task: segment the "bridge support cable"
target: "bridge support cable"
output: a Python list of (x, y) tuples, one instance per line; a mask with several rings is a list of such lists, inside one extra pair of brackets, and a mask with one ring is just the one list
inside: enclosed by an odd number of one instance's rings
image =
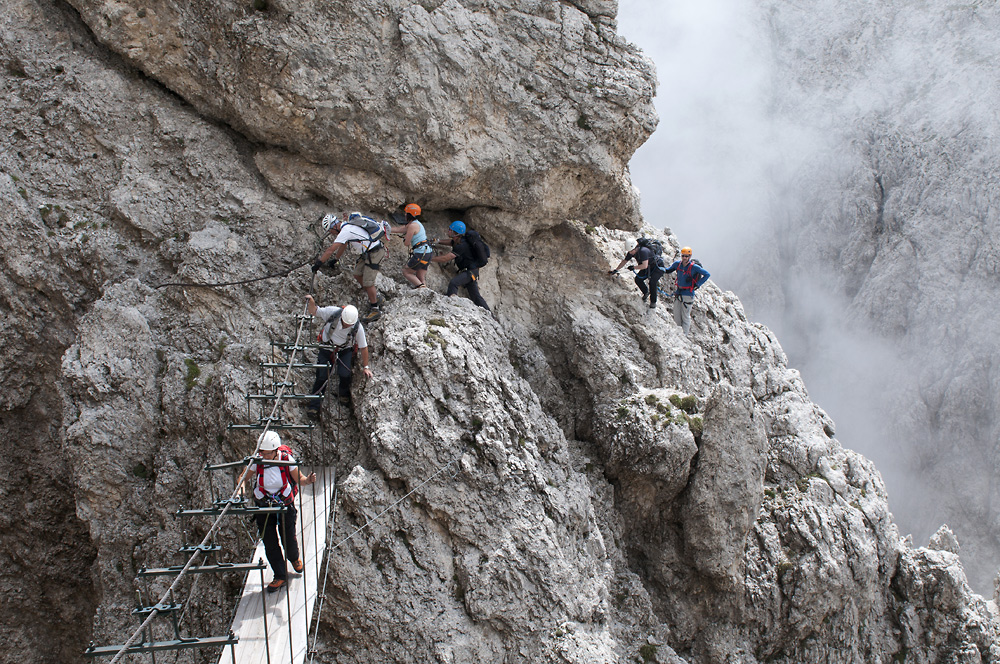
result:
[[(235, 645), (228, 639), (235, 638), (231, 633), (228, 637), (210, 637), (206, 639), (190, 639), (178, 638), (171, 641), (160, 642), (137, 646), (133, 645), (149, 630), (151, 624), (160, 612), (157, 606), (166, 605), (184, 578), (192, 571), (199, 556), (204, 554), (220, 526), (224, 517), (234, 509), (234, 502), (242, 491), (243, 482), (252, 464), (248, 461), (238, 479), (236, 486), (218, 513), (217, 517), (186, 563), (177, 572), (177, 576), (158, 602), (154, 604), (143, 622), (123, 645), (97, 648), (92, 645), (88, 648), (85, 654), (90, 657), (101, 657), (113, 655), (112, 664), (118, 664), (126, 654), (174, 650), (185, 648)], [(264, 432), (269, 430), (281, 405), (282, 398), (291, 378), (296, 353), (306, 348), (302, 343), (302, 335), (306, 322), (312, 318), (306, 314), (298, 314), (299, 324), (295, 340), (291, 347), (292, 351), (287, 365), (284, 379), (279, 387), (271, 412), (266, 421), (261, 423)], [(259, 443), (255, 443), (253, 457), (259, 453)]]
[[(456, 457), (442, 466), (412, 489), (348, 535), (326, 550), (325, 555), (326, 560), (324, 570), (322, 591), (318, 594), (319, 604), (316, 614), (311, 644), (309, 649), (310, 663), (312, 663), (316, 654), (315, 645), (318, 638), (318, 628), (325, 599), (329, 571), (329, 567), (333, 552), (338, 549), (381, 518), (460, 460), (467, 450), (465, 446)], [(329, 541), (336, 514), (333, 511), (329, 517), (327, 538)], [(334, 486), (333, 509), (335, 510), (337, 495), (336, 485)]]

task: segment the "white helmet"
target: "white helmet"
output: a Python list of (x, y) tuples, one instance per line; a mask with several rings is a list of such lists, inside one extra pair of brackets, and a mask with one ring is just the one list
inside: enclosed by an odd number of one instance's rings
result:
[(259, 437), (258, 442), (260, 451), (273, 451), (278, 449), (281, 445), (281, 440), (279, 435), (273, 431), (267, 431)]
[(330, 214), (326, 214), (321, 221), (323, 229), (328, 232), (332, 230), (336, 226), (341, 223), (339, 219), (336, 215)]
[(352, 305), (346, 305), (341, 312), (341, 322), (351, 326), (358, 321), (358, 311), (356, 307)]

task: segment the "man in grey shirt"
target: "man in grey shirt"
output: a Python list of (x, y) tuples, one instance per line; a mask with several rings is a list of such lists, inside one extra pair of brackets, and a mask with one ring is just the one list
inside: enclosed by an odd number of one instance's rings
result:
[[(346, 404), (350, 403), (350, 390), (352, 378), (352, 365), (355, 346), (360, 353), (363, 373), (369, 378), (373, 375), (369, 367), (369, 354), (364, 327), (358, 319), (358, 309), (350, 304), (344, 307), (332, 306), (318, 307), (311, 295), (307, 297), (307, 310), (309, 314), (320, 319), (323, 324), (318, 340), (321, 345), (315, 364), (324, 365), (316, 370), (316, 375), (311, 394), (324, 395), (330, 375), (328, 365), (334, 365), (339, 378), (338, 395), (341, 402)], [(316, 398), (308, 403), (306, 407), (310, 417), (318, 418), (320, 410), (321, 398)]]

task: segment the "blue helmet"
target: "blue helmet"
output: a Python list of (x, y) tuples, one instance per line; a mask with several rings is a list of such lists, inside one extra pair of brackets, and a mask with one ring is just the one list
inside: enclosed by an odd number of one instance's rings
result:
[(451, 223), (449, 227), (453, 232), (460, 235), (464, 235), (466, 232), (466, 226), (464, 222), (457, 220)]

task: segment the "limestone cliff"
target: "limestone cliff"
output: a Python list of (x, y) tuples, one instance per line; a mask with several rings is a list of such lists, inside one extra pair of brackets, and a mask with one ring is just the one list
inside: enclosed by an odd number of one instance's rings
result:
[[(243, 399), (272, 340), (289, 336), (310, 284), (307, 267), (278, 278), (221, 288), (156, 288), (165, 281), (216, 282), (251, 279), (307, 262), (321, 246), (315, 220), (320, 210), (352, 207), (386, 215), (406, 200), (423, 204), (432, 235), (458, 215), (480, 230), (495, 250), (482, 279), (497, 320), (467, 301), (440, 296), (446, 273), (433, 269), (430, 290), (407, 291), (398, 276), (404, 253), (395, 247), (378, 281), (386, 316), (370, 328), (374, 379), (356, 384), (354, 408), (341, 423), (327, 415), (321, 440), (288, 436), (308, 461), (333, 442), (340, 483), (334, 539), (339, 540), (455, 458), (455, 471), (429, 483), (334, 554), (319, 641), (321, 661), (818, 662), (1000, 662), (1000, 628), (983, 599), (971, 593), (946, 531), (932, 548), (913, 549), (896, 533), (877, 470), (834, 438), (834, 423), (813, 403), (770, 331), (747, 320), (736, 297), (709, 284), (699, 296), (692, 336), (684, 337), (663, 310), (646, 310), (627, 279), (606, 275), (641, 224), (624, 164), (653, 127), (651, 68), (636, 50), (616, 36), (611, 2), (291, 2), (134, 4), (15, 0), (0, 19), (3, 144), (0, 158), (3, 252), (2, 394), (8, 514), (3, 537), (4, 661), (72, 661), (90, 638), (111, 643), (131, 633), (136, 570), (169, 561), (179, 545), (204, 531), (169, 518), (175, 509), (210, 499), (203, 464), (243, 456), (252, 439), (225, 431), (225, 423), (245, 419)], [(234, 581), (204, 579), (184, 619), (196, 634), (225, 630)], [(320, 303), (351, 301), (358, 293), (348, 274), (320, 275)], [(249, 547), (236, 524), (220, 540), (237, 560)]]

